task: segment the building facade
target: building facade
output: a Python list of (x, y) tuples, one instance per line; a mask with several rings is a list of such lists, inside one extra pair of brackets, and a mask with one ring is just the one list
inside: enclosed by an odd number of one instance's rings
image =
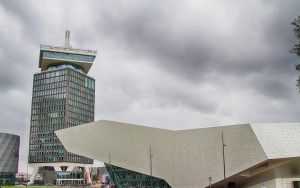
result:
[(29, 155), (28, 159), (29, 163), (34, 169), (34, 174), (31, 179), (32, 184), (41, 172), (48, 171), (71, 171), (74, 167), (78, 166), (86, 169), (87, 164), (92, 164), (94, 160), (82, 156), (67, 152), (56, 136), (54, 131), (67, 128), (94, 121), (95, 89), (95, 80), (87, 74), (96, 56), (96, 51), (78, 49), (74, 49), (70, 46), (69, 41), (70, 33), (66, 30), (66, 41), (65, 46), (60, 47), (41, 45), (40, 50), (39, 67), (42, 71), (34, 74), (33, 82), (31, 118), (29, 148)]
[[(300, 182), (300, 123), (243, 124), (186, 130), (169, 130), (123, 123), (103, 120), (99, 120), (88, 124), (57, 131), (56, 134), (68, 151), (98, 160), (108, 164), (108, 169), (117, 187), (140, 187), (140, 185), (153, 187), (194, 188), (206, 188), (210, 187), (217, 188), (299, 188)], [(80, 137), (74, 143), (74, 137), (78, 138), (80, 133)]]
[(18, 171), (19, 154), (20, 138), (19, 136), (11, 134), (1, 133), (0, 134), (0, 186), (3, 185), (14, 185), (15, 181), (15, 176)]
[(109, 164), (106, 163), (105, 166), (109, 173), (113, 181), (116, 188), (141, 188), (139, 187), (146, 188), (171, 188), (168, 183), (164, 180), (159, 178), (144, 174), (133, 171)]

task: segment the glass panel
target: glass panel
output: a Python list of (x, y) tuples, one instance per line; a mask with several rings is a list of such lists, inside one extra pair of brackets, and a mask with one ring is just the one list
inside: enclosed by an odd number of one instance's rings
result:
[(49, 58), (62, 59), (69, 60), (80, 61), (93, 62), (95, 58), (95, 56), (84, 55), (78, 54), (65, 53), (57, 52), (52, 52), (44, 51), (43, 53), (43, 57)]
[(161, 188), (171, 188), (167, 182), (165, 180), (154, 177), (129, 170), (123, 168), (108, 164), (104, 164), (111, 177), (114, 183), (116, 188), (131, 187), (142, 187)]

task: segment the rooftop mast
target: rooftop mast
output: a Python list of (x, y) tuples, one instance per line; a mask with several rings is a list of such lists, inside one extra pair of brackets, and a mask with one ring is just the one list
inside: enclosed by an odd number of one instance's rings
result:
[(66, 30), (65, 33), (65, 47), (70, 48), (72, 48), (70, 44), (70, 30)]

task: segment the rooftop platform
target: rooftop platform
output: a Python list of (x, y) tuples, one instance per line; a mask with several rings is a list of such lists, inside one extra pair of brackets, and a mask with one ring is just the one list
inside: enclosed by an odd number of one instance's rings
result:
[(48, 45), (41, 45), (40, 48), (39, 67), (43, 71), (47, 70), (49, 67), (56, 66), (64, 64), (67, 64), (75, 66), (75, 67), (80, 69), (86, 74), (88, 73), (90, 69), (97, 54), (97, 51), (93, 50), (76, 49), (71, 47), (69, 43), (70, 32), (67, 29), (66, 34), (66, 39), (65, 46), (60, 47), (56, 46)]

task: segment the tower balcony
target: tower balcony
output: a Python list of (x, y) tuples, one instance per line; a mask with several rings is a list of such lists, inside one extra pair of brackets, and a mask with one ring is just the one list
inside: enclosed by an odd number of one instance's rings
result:
[(39, 68), (43, 71), (47, 70), (49, 67), (58, 66), (64, 64), (71, 65), (77, 68), (82, 70), (85, 74), (87, 74), (91, 67), (95, 58), (96, 58), (97, 51), (90, 50), (74, 49), (70, 47), (59, 47), (47, 45), (42, 45), (41, 44), (40, 49)]

